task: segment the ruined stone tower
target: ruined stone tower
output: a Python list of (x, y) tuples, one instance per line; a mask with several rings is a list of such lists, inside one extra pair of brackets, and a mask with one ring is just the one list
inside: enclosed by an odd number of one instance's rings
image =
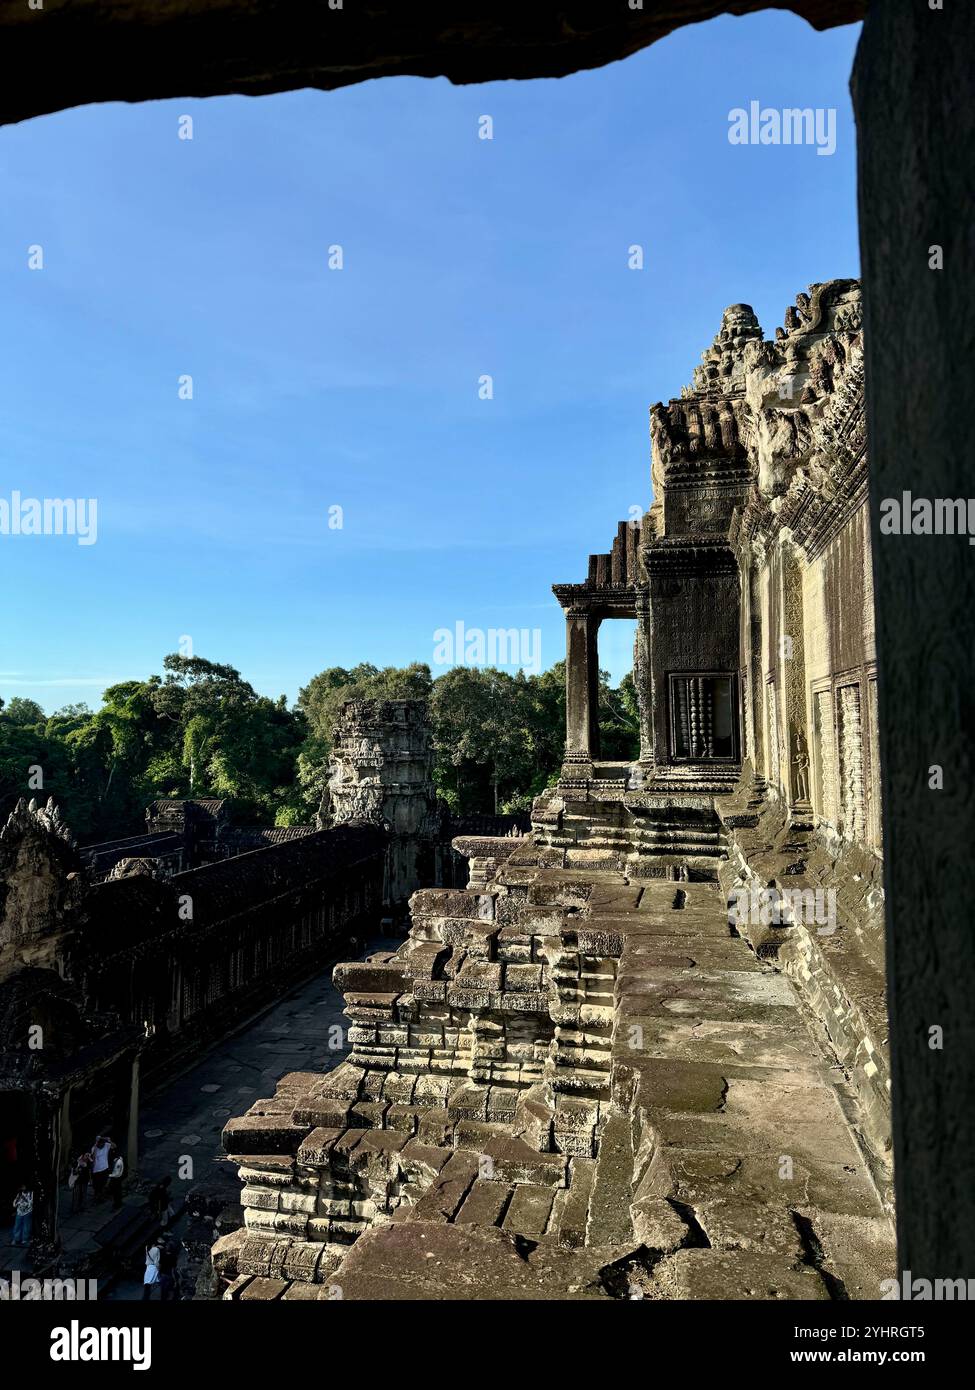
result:
[(432, 734), (425, 700), (347, 700), (335, 732), (332, 767), (321, 816), (329, 825), (363, 822), (385, 826), (389, 834), (384, 900), (389, 908), (402, 908), (419, 885), (437, 881), (437, 855), (441, 840), (440, 814), (432, 775), (433, 763)]

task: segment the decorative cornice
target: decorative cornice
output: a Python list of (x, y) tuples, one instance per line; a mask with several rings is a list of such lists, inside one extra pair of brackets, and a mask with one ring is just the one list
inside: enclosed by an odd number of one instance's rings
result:
[(642, 554), (649, 579), (672, 575), (737, 574), (737, 564), (734, 552), (725, 538), (716, 539), (710, 536), (680, 536), (661, 538), (647, 545)]
[(641, 588), (637, 585), (613, 586), (600, 586), (587, 583), (557, 584), (551, 587), (567, 617), (587, 617), (614, 614), (623, 615), (630, 610), (635, 609)]

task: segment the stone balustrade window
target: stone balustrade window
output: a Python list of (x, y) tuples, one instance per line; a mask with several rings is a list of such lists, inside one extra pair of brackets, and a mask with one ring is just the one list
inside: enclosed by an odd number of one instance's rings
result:
[(675, 761), (733, 761), (736, 756), (736, 688), (734, 675), (719, 673), (690, 673), (670, 675), (671, 755)]

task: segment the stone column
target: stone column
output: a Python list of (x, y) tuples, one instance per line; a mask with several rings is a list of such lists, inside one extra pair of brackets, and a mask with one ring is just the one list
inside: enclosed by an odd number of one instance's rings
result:
[(126, 1177), (133, 1177), (138, 1170), (139, 1100), (140, 1057), (137, 1053), (132, 1059), (129, 1104), (127, 1120), (126, 1153)]
[(61, 1150), (58, 1160), (58, 1178), (67, 1177), (67, 1172), (62, 1173), (62, 1167), (69, 1158), (73, 1142), (73, 1134), (70, 1119), (71, 1088), (68, 1087), (62, 1096), (60, 1120), (60, 1140)]
[(565, 764), (573, 776), (592, 776), (592, 760), (598, 756), (598, 666), (597, 635), (600, 620), (584, 609), (567, 609), (566, 614), (566, 739)]
[(759, 778), (764, 777), (766, 731), (763, 719), (764, 699), (763, 634), (760, 573), (764, 555), (753, 551), (749, 571), (750, 601), (750, 653), (749, 676), (753, 747), (752, 760), (754, 775)]
[(810, 739), (807, 724), (802, 576), (802, 557), (790, 534), (784, 531), (780, 537), (780, 599), (778, 607), (780, 630), (775, 636), (778, 643), (778, 667), (783, 715), (783, 771), (786, 802), (791, 816), (803, 818), (810, 814)]
[[(959, 904), (971, 874), (971, 849), (975, 833), (975, 744), (972, 733), (975, 645), (971, 639), (975, 597), (975, 554), (963, 536), (882, 535), (880, 503), (907, 490), (929, 499), (971, 497), (971, 385), (975, 371), (975, 249), (969, 199), (975, 159), (975, 105), (971, 93), (971, 54), (975, 41), (975, 5), (947, 3), (942, 10), (904, 0), (869, 5), (856, 60), (853, 85), (858, 141), (872, 534), (876, 604), (885, 875), (899, 1265), (920, 1279), (968, 1278), (973, 1272), (975, 1193), (970, 1164), (975, 1147), (975, 956), (969, 914)], [(933, 1026), (943, 1027), (944, 1048), (929, 1046)], [(932, 785), (931, 768), (944, 768), (944, 783)]]
[(634, 656), (634, 678), (636, 686), (640, 725), (640, 763), (651, 770), (655, 762), (654, 740), (654, 693), (651, 669), (652, 626), (649, 593), (642, 591), (637, 594), (636, 605), (637, 631)]
[(56, 1245), (58, 1241), (60, 1176), (62, 1153), (62, 1135), (61, 1131), (62, 1097), (34, 1091), (34, 1123), (33, 1146), (37, 1166), (32, 1174), (34, 1201), (32, 1240), (42, 1245)]

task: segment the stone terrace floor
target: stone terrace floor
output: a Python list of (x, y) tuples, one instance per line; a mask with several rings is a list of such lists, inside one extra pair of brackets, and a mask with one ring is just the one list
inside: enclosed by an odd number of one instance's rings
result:
[(636, 1099), (645, 1116), (644, 1169), (634, 1174), (635, 1222), (650, 1243), (665, 1248), (679, 1234), (668, 1208), (687, 1228), (681, 1246), (656, 1262), (645, 1286), (650, 1296), (678, 1298), (878, 1298), (880, 1281), (894, 1273), (893, 1232), (850, 1126), (856, 1119), (852, 1095), (788, 978), (758, 961), (746, 942), (731, 935), (723, 898), (710, 884), (650, 881), (594, 908), (595, 920), (624, 933), (616, 986), (617, 1016), (613, 1049), (616, 1078), (630, 1071), (638, 1081)]
[[(657, 879), (630, 882), (615, 872), (540, 870), (535, 883), (592, 883), (583, 929), (595, 955), (615, 958), (612, 1096), (596, 1160), (537, 1154), (485, 1178), (461, 1129), (434, 1142), (389, 1131), (381, 1147), (407, 1171), (426, 1166), (429, 1185), (419, 1200), (363, 1233), (321, 1284), (296, 1284), (284, 1279), (242, 1275), (228, 1292), (232, 1298), (459, 1299), (874, 1299), (894, 1268), (893, 1230), (854, 1135), (857, 1118), (853, 1096), (788, 978), (756, 958), (746, 942), (732, 933), (717, 885)], [(379, 1136), (369, 1129), (347, 1131), (335, 1144), (354, 1168), (356, 1146), (375, 1148)]]

